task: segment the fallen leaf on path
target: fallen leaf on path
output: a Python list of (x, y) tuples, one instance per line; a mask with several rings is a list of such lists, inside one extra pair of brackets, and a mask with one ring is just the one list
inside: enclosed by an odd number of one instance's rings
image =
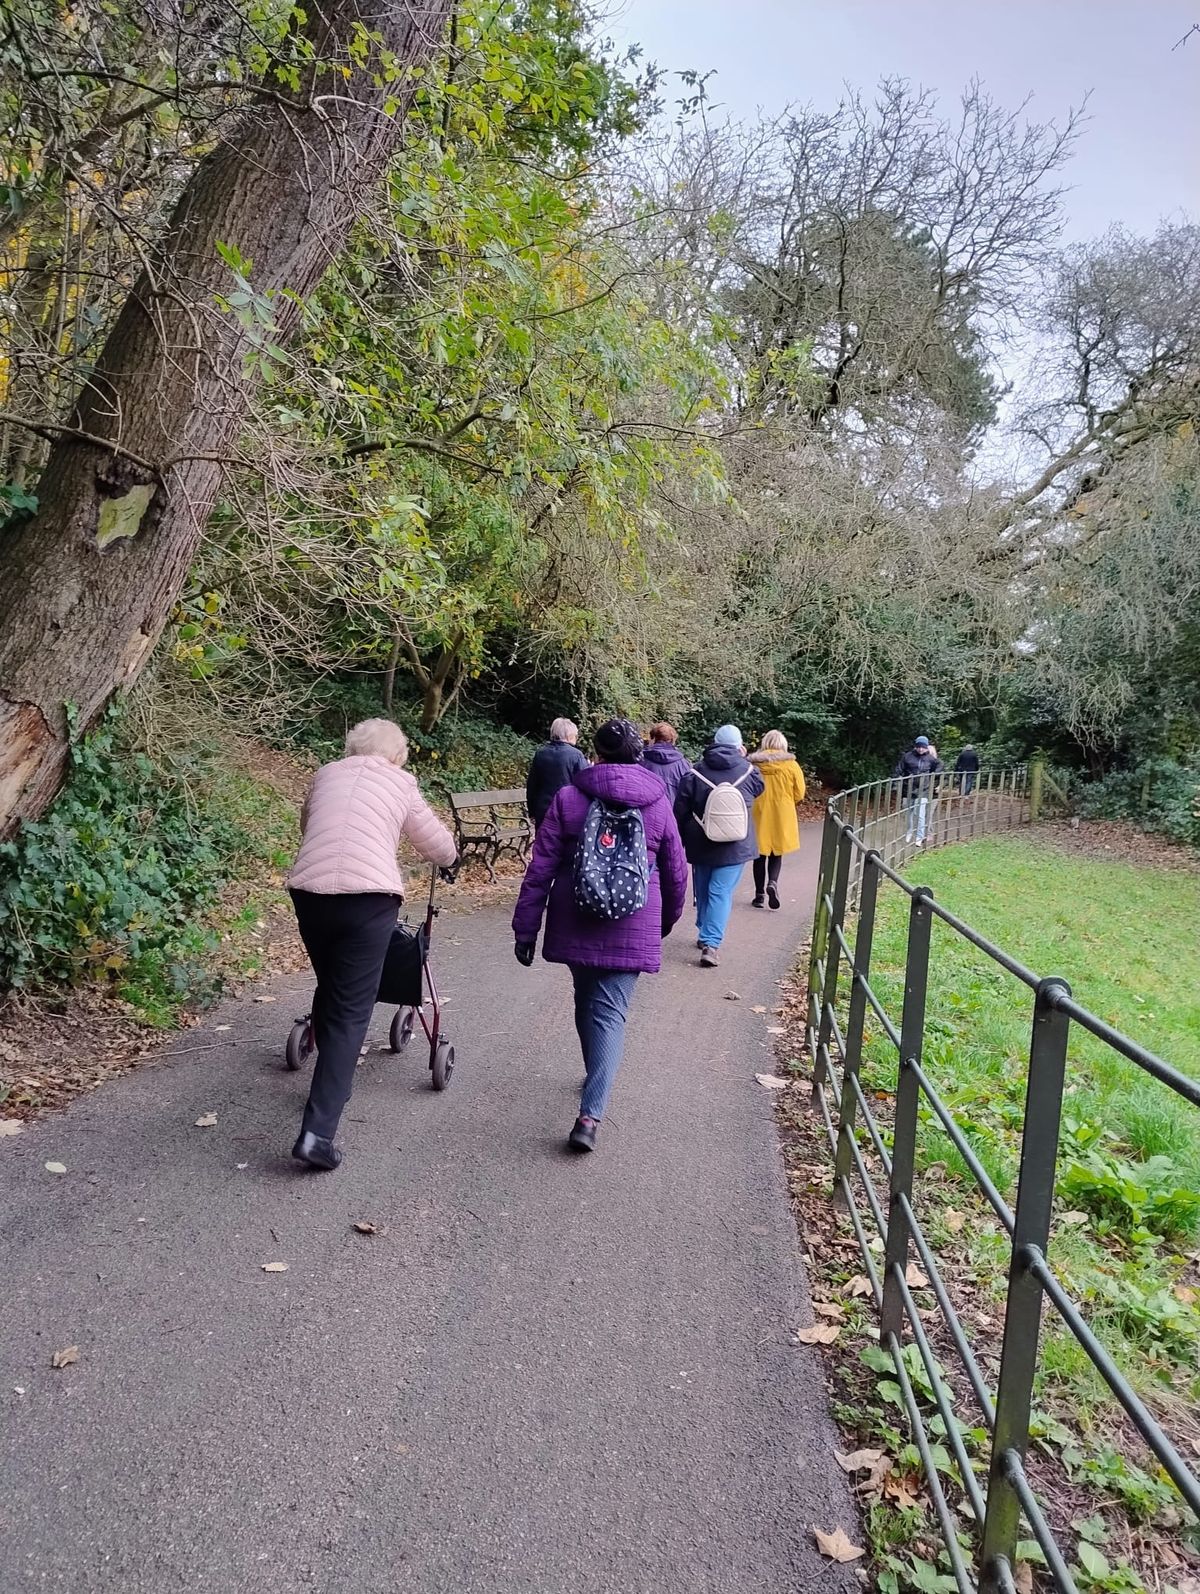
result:
[(766, 1007), (762, 1005), (755, 1005), (750, 1009), (754, 1014), (761, 1015), (766, 1013), (767, 1011)]
[(815, 1540), (820, 1553), (830, 1559), (843, 1564), (859, 1559), (865, 1554), (863, 1548), (854, 1545), (842, 1529), (838, 1528), (831, 1535), (814, 1527)]
[(885, 1452), (875, 1449), (860, 1449), (849, 1453), (835, 1452), (835, 1458), (842, 1469), (849, 1474), (873, 1469), (884, 1458)]
[(816, 1302), (813, 1307), (816, 1313), (833, 1319), (840, 1320), (844, 1317), (844, 1310), (839, 1304), (831, 1302)]
[(1060, 1221), (1065, 1224), (1076, 1225), (1084, 1225), (1090, 1222), (1089, 1215), (1085, 1212), (1072, 1210), (1064, 1213), (1060, 1216)]
[(79, 1361), (80, 1354), (78, 1346), (73, 1345), (55, 1352), (52, 1356), (51, 1365), (54, 1370), (62, 1369)]
[(810, 1327), (798, 1330), (795, 1336), (798, 1342), (806, 1345), (831, 1344), (837, 1339), (840, 1333), (840, 1325), (831, 1323), (818, 1323)]
[(269, 1273), (282, 1273), (288, 1271), (288, 1266), (287, 1262), (273, 1261), (262, 1265), (262, 1271)]
[(239, 1171), (244, 1170), (248, 1167), (248, 1162), (242, 1162), (235, 1165)]
[(962, 1231), (965, 1221), (965, 1214), (955, 1209), (946, 1209), (943, 1216), (947, 1229), (952, 1233), (957, 1234)]
[(866, 1297), (872, 1295), (872, 1287), (869, 1278), (864, 1275), (857, 1275), (851, 1278), (846, 1288), (848, 1294), (852, 1297)]
[(929, 1279), (915, 1262), (910, 1262), (905, 1273), (905, 1281), (912, 1288), (927, 1288), (929, 1284)]
[(724, 1000), (735, 1002), (741, 1000), (740, 992), (730, 991), (725, 994)]
[(892, 1474), (885, 1482), (885, 1494), (901, 1509), (913, 1509), (919, 1504), (919, 1495), (913, 1488), (909, 1479)]
[(21, 1120), (13, 1118), (0, 1119), (0, 1138), (14, 1136), (22, 1132), (24, 1126)]
[(784, 1035), (786, 1032), (785, 1028), (781, 1026), (769, 1026), (766, 1032), (771, 1035)]
[(232, 1027), (228, 1024), (219, 1024), (214, 1027), (215, 1031), (219, 1033), (228, 1032)]
[(267, 1004), (274, 1003), (277, 999), (272, 995), (258, 995), (254, 997), (254, 1002), (260, 1004)]
[(210, 1128), (216, 1126), (219, 1117), (214, 1113), (209, 1113), (202, 1116), (195, 1121), (195, 1127), (204, 1128)]
[(53, 1174), (65, 1174), (67, 1170), (66, 1166), (60, 1162), (56, 1161), (45, 1161), (44, 1166), (45, 1170)]
[(361, 1234), (368, 1235), (373, 1235), (378, 1233), (377, 1226), (373, 1222), (366, 1220), (353, 1222), (353, 1229)]
[(1019, 1562), (1014, 1571), (1013, 1578), (1014, 1586), (1018, 1594), (1034, 1594), (1034, 1579), (1032, 1565), (1027, 1562)]
[(786, 1088), (788, 1081), (775, 1075), (760, 1073), (755, 1073), (755, 1079), (764, 1087), (771, 1090), (781, 1090)]

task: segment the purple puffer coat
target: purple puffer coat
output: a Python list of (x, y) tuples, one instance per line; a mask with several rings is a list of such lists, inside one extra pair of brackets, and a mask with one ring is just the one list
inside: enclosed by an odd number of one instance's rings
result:
[[(546, 931), (542, 954), (547, 961), (613, 970), (655, 973), (661, 968), (661, 939), (680, 918), (686, 901), (687, 867), (676, 822), (661, 778), (639, 765), (601, 764), (578, 771), (573, 784), (559, 790), (538, 833), (511, 924), (517, 941), (535, 942), (546, 912)], [(651, 867), (647, 906), (613, 923), (595, 918), (575, 906), (573, 868), (576, 847), (591, 800), (596, 797), (641, 809)]]

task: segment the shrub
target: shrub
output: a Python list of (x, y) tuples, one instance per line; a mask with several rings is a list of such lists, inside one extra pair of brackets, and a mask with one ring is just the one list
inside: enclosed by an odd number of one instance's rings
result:
[(182, 1002), (212, 995), (215, 981), (204, 965), (217, 939), (203, 920), (239, 859), (261, 847), (262, 826), (271, 819), (255, 812), (238, 778), (226, 770), (214, 781), (210, 764), (196, 754), (185, 760), (156, 760), (130, 744), (117, 710), (73, 749), (68, 783), (48, 813), (0, 846), (0, 990), (102, 976), (153, 1019), (166, 1020)]
[(1139, 766), (1112, 772), (1080, 789), (1078, 803), (1080, 813), (1086, 817), (1132, 820), (1144, 829), (1164, 835), (1178, 842), (1200, 847), (1200, 770), (1170, 759), (1163, 758), (1148, 761)]

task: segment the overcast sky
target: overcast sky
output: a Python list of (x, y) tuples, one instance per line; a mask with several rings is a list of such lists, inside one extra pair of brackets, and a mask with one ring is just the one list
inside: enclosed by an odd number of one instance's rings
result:
[[(1200, 214), (1200, 34), (1172, 50), (1200, 15), (1200, 0), (612, 0), (610, 30), (619, 43), (642, 43), (648, 58), (669, 69), (717, 70), (709, 85), (710, 100), (740, 118), (780, 112), (790, 102), (836, 103), (843, 82), (868, 88), (885, 75), (901, 75), (952, 100), (969, 78), (977, 75), (1000, 103), (1011, 107), (1032, 94), (1030, 114), (1040, 120), (1060, 118), (1090, 90), (1090, 120), (1068, 172), (1068, 238), (1093, 237), (1118, 220), (1138, 232), (1151, 232), (1161, 218)], [(686, 92), (670, 80), (666, 98)]]

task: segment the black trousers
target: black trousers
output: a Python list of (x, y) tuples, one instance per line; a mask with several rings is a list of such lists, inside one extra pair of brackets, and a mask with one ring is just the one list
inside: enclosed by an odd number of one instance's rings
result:
[(301, 936), (318, 982), (313, 1007), (313, 1029), (318, 1055), (301, 1129), (332, 1140), (341, 1115), (352, 1094), (355, 1072), (378, 995), (382, 967), (401, 902), (399, 896), (382, 893), (328, 895), (291, 891)]
[(782, 855), (777, 854), (765, 855), (760, 854), (753, 861), (753, 876), (756, 896), (764, 896), (767, 880), (773, 885), (777, 885), (780, 875), (782, 863)]

